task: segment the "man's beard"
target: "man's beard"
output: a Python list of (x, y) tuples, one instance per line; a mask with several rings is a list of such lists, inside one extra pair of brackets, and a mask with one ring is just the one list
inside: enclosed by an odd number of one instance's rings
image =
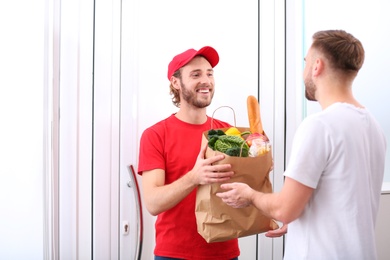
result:
[(189, 104), (195, 107), (199, 108), (203, 108), (209, 106), (211, 103), (214, 93), (211, 89), (210, 91), (211, 97), (210, 99), (197, 99), (197, 95), (196, 92), (193, 92), (190, 90), (181, 82), (181, 84), (182, 98)]
[(317, 89), (316, 86), (312, 80), (313, 79), (308, 78), (304, 80), (305, 88), (305, 97), (310, 101), (317, 101), (315, 97), (315, 93)]

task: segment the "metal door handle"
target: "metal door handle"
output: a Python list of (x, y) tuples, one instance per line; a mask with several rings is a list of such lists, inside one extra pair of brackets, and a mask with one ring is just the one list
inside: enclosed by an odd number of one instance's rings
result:
[(137, 260), (141, 260), (142, 251), (143, 235), (143, 227), (142, 206), (139, 186), (138, 184), (135, 171), (134, 170), (133, 165), (129, 165), (128, 168), (130, 176), (130, 181), (127, 183), (128, 187), (132, 188), (133, 190), (136, 204), (137, 218), (137, 230), (138, 238), (136, 242), (136, 253), (135, 255)]

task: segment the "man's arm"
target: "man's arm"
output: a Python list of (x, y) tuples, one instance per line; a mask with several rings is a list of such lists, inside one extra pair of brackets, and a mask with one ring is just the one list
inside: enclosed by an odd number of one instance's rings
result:
[(235, 173), (231, 171), (231, 164), (226, 164), (214, 165), (212, 164), (223, 159), (225, 155), (218, 155), (207, 159), (203, 158), (208, 145), (205, 145), (201, 150), (197, 158), (197, 160), (192, 170), (185, 174), (180, 178), (169, 184), (165, 185), (165, 171), (161, 169), (156, 169), (148, 171), (144, 171), (142, 174), (142, 184), (145, 203), (148, 210), (152, 215), (156, 215), (173, 207), (185, 198), (193, 189), (199, 185), (223, 182), (229, 179)]
[(286, 177), (282, 190), (278, 193), (263, 193), (254, 190), (247, 185), (242, 183), (232, 183), (222, 184), (220, 188), (227, 190), (226, 192), (218, 193), (217, 194), (224, 202), (233, 207), (238, 208), (245, 207), (251, 204), (257, 208), (265, 215), (281, 222), (287, 224), (299, 217), (303, 211), (312, 194), (314, 189), (304, 185), (288, 177)]
[(190, 181), (189, 178), (183, 177), (168, 185), (164, 185), (165, 183), (165, 174), (164, 170), (160, 169), (157, 169), (149, 171), (144, 171), (142, 175), (142, 181), (143, 193), (146, 207), (151, 215), (156, 215), (162, 212), (175, 206), (184, 198), (196, 187), (195, 183)]

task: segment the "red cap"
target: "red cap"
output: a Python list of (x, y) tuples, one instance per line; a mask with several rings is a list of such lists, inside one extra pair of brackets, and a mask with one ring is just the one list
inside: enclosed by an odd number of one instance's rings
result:
[(186, 51), (182, 53), (175, 56), (169, 64), (168, 67), (168, 80), (171, 80), (170, 79), (174, 73), (176, 71), (187, 64), (189, 62), (196, 56), (202, 56), (206, 58), (212, 67), (213, 68), (218, 64), (219, 60), (219, 56), (216, 50), (210, 46), (206, 46), (197, 51), (194, 49), (189, 49)]

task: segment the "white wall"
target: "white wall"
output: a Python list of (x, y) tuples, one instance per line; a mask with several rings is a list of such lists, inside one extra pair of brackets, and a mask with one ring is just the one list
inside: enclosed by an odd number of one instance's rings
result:
[(389, 240), (390, 242), (390, 221), (389, 223), (390, 215), (390, 186), (382, 195), (380, 203), (379, 208), (377, 223), (376, 230), (376, 235), (378, 255), (378, 260), (385, 260), (389, 259), (390, 253)]
[(37, 1), (21, 0), (23, 1), (0, 1), (0, 34), (2, 39), (0, 43), (0, 173), (0, 203), (1, 207), (0, 228), (0, 259), (42, 259), (44, 255), (44, 192), (45, 174), (48, 170), (47, 155), (50, 154), (49, 123), (47, 115), (47, 80), (46, 76), (47, 64), (47, 53), (44, 48), (45, 44), (45, 0)]
[[(42, 1), (1, 1), (0, 6), (0, 32), (2, 36), (0, 43), (0, 111), (1, 118), (0, 143), (0, 202), (2, 214), (0, 224), (0, 259), (58, 259), (59, 255), (65, 258), (74, 259), (78, 257), (88, 260), (91, 250), (91, 196), (90, 192), (91, 182), (91, 152), (90, 123), (92, 119), (88, 104), (92, 99), (91, 91), (92, 67), (92, 23), (93, 5), (85, 5), (86, 1), (67, 1), (60, 6), (60, 0), (46, 0)], [(59, 122), (59, 107), (61, 103), (62, 113), (61, 128)], [(81, 16), (80, 9), (88, 11)], [(61, 85), (61, 102), (59, 99)]]

